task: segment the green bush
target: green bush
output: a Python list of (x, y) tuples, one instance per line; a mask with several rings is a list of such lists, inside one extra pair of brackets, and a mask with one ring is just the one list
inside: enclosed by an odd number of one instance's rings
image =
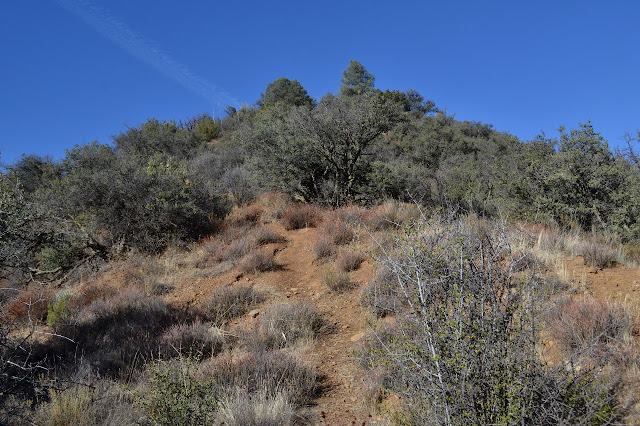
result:
[(68, 309), (69, 293), (64, 290), (60, 290), (55, 296), (53, 303), (49, 305), (47, 315), (47, 324), (52, 327), (65, 322), (69, 319), (70, 314)]

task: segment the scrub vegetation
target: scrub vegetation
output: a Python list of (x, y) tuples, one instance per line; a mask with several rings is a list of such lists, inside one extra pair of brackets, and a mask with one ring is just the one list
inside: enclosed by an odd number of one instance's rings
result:
[[(344, 71), (340, 90), (315, 101), (298, 81), (282, 77), (268, 84), (256, 104), (227, 109), (223, 119), (204, 114), (182, 122), (150, 120), (115, 136), (112, 144), (89, 143), (69, 149), (61, 161), (33, 154), (0, 169), (0, 424), (193, 424), (284, 425), (319, 423), (326, 413), (314, 413), (313, 405), (331, 393), (318, 369), (328, 360), (307, 355), (322, 348), (322, 340), (347, 331), (326, 318), (354, 294), (369, 331), (363, 339), (340, 339), (366, 380), (359, 408), (368, 407), (379, 424), (613, 424), (638, 422), (638, 331), (635, 313), (623, 301), (599, 299), (584, 289), (586, 279), (569, 277), (567, 259), (580, 259), (593, 274), (624, 267), (640, 277), (640, 172), (638, 138), (627, 137), (625, 149), (614, 150), (589, 122), (526, 142), (482, 122), (459, 121), (414, 90), (377, 90), (374, 75), (354, 60)], [(308, 273), (291, 280), (293, 256), (309, 254)]]

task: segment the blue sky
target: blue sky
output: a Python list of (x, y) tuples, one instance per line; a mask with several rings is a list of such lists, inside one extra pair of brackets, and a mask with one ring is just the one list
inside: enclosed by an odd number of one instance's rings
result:
[(376, 88), (404, 90), (414, 88), (458, 119), (483, 121), (528, 141), (541, 131), (552, 137), (560, 124), (570, 128), (588, 120), (615, 146), (625, 133), (640, 130), (640, 32), (637, 27), (640, 5), (638, 1), (397, 1), (251, 1), (237, 2), (182, 0), (16, 0), (4, 2), (0, 19), (0, 145), (3, 163), (13, 162), (26, 152), (62, 158), (66, 149), (95, 140), (105, 143), (128, 126), (137, 126), (150, 118), (182, 120), (204, 112), (219, 112), (224, 106), (255, 102), (268, 83), (282, 76), (298, 80), (315, 99), (338, 90), (343, 71), (350, 59), (357, 59), (376, 76)]

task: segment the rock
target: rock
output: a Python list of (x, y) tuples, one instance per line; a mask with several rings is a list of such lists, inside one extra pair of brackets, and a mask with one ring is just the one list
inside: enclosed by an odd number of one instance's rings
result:
[(365, 333), (363, 332), (361, 332), (354, 335), (349, 339), (353, 342), (354, 342), (358, 341), (363, 338)]
[(255, 318), (260, 314), (260, 310), (256, 309), (252, 310), (247, 314), (253, 318)]

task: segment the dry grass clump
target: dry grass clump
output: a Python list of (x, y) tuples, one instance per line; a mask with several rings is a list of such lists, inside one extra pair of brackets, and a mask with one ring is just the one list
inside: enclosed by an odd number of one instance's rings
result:
[(354, 237), (354, 233), (348, 222), (342, 220), (337, 214), (331, 213), (325, 217), (321, 227), (319, 228), (314, 242), (312, 248), (317, 259), (326, 258), (335, 254), (336, 250), (336, 246), (347, 244), (352, 241)]
[(342, 292), (347, 291), (354, 288), (355, 286), (351, 281), (348, 273), (341, 269), (336, 270), (336, 269), (332, 267), (327, 267), (323, 272), (322, 276), (322, 280), (323, 284), (330, 288), (333, 292)]
[(281, 243), (286, 242), (286, 239), (280, 234), (271, 228), (267, 226), (262, 226), (255, 228), (251, 231), (250, 236), (254, 241), (258, 245), (263, 245), (275, 243)]
[[(562, 350), (569, 356), (579, 353), (581, 357), (587, 357), (602, 365), (608, 362), (620, 363), (628, 361), (633, 354), (631, 347), (636, 326), (631, 316), (625, 307), (619, 303), (609, 303), (590, 297), (582, 297), (573, 299), (566, 297), (560, 299), (548, 315), (547, 321), (549, 325), (550, 336), (554, 339)], [(590, 353), (581, 353), (587, 349)]]
[(220, 402), (220, 409), (218, 415), (218, 419), (222, 424), (230, 426), (263, 426), (278, 425), (287, 426), (295, 424), (295, 406), (291, 403), (283, 392), (276, 393), (274, 394), (266, 391), (262, 391), (252, 394), (244, 389), (239, 388), (235, 388), (222, 398)]
[(233, 261), (238, 259), (248, 254), (254, 250), (257, 246), (254, 239), (249, 235), (245, 235), (233, 241), (227, 246), (223, 259), (226, 260)]
[(347, 223), (351, 225), (358, 225), (364, 223), (368, 214), (370, 213), (368, 209), (364, 207), (351, 204), (350, 205), (346, 205), (336, 209), (333, 213), (343, 222)]
[(599, 268), (604, 268), (614, 266), (617, 262), (617, 253), (613, 248), (593, 241), (591, 242), (585, 242), (580, 246), (579, 251), (586, 265), (593, 266)]
[(240, 284), (227, 287), (223, 287), (214, 291), (205, 304), (205, 309), (210, 319), (217, 325), (221, 325), (233, 318), (243, 315), (257, 305), (266, 299), (265, 295), (261, 292), (257, 291), (252, 285), (244, 284)]
[(295, 203), (297, 204), (292, 204), (282, 211), (282, 216), (281, 221), (286, 230), (294, 230), (309, 227), (315, 227), (320, 218), (320, 209), (316, 206), (308, 204)]
[(365, 260), (365, 256), (361, 252), (351, 249), (346, 249), (340, 251), (335, 261), (335, 267), (340, 271), (349, 272), (357, 270)]
[(312, 250), (317, 260), (330, 257), (334, 255), (336, 251), (336, 246), (331, 236), (329, 235), (323, 235), (319, 234), (314, 242), (312, 246)]
[(416, 220), (421, 216), (421, 212), (418, 206), (412, 203), (406, 203), (393, 200), (384, 202), (376, 209), (369, 214), (366, 223), (369, 228), (375, 231), (386, 230), (395, 227), (401, 226), (408, 223), (412, 220)]
[(49, 393), (49, 400), (37, 407), (33, 419), (35, 424), (57, 426), (73, 426), (110, 425), (135, 424), (140, 418), (140, 413), (136, 410), (133, 398), (116, 383), (105, 379), (89, 380), (83, 378), (72, 381), (76, 383), (87, 383), (83, 385), (76, 384), (64, 389), (52, 389)]
[(289, 403), (297, 407), (308, 404), (316, 394), (316, 375), (313, 369), (305, 365), (294, 355), (280, 351), (251, 353), (239, 359), (228, 356), (219, 357), (205, 364), (201, 370), (203, 375), (214, 382), (221, 392), (241, 389), (251, 395), (261, 395), (271, 400), (283, 394)]
[(174, 324), (165, 331), (160, 338), (160, 342), (164, 348), (164, 353), (170, 355), (179, 355), (192, 356), (200, 358), (217, 355), (223, 349), (226, 339), (224, 332), (210, 323), (203, 322), (197, 320), (191, 323)]
[(304, 344), (314, 341), (316, 334), (324, 330), (324, 322), (319, 314), (312, 305), (306, 302), (291, 304), (280, 304), (269, 307), (259, 317), (253, 329), (245, 334), (242, 339), (245, 346), (254, 352), (277, 349), (295, 345), (300, 343)]
[(148, 296), (144, 293), (136, 290), (128, 290), (108, 299), (99, 299), (75, 313), (63, 324), (56, 324), (56, 332), (71, 339), (53, 338), (44, 340), (33, 348), (34, 359), (56, 359), (56, 363), (75, 358), (81, 352), (84, 361), (95, 369), (97, 373), (112, 376), (118, 376), (126, 369), (133, 370), (136, 366), (136, 362), (158, 351), (158, 338), (166, 328), (174, 319), (166, 303), (157, 297)]
[(262, 272), (271, 271), (277, 269), (278, 265), (275, 260), (273, 251), (267, 250), (254, 250), (239, 261), (238, 268), (244, 273), (251, 273), (256, 274)]
[(264, 208), (259, 205), (254, 203), (237, 209), (235, 210), (229, 215), (228, 220), (231, 223), (235, 225), (240, 225), (255, 224), (259, 222), (264, 212)]

